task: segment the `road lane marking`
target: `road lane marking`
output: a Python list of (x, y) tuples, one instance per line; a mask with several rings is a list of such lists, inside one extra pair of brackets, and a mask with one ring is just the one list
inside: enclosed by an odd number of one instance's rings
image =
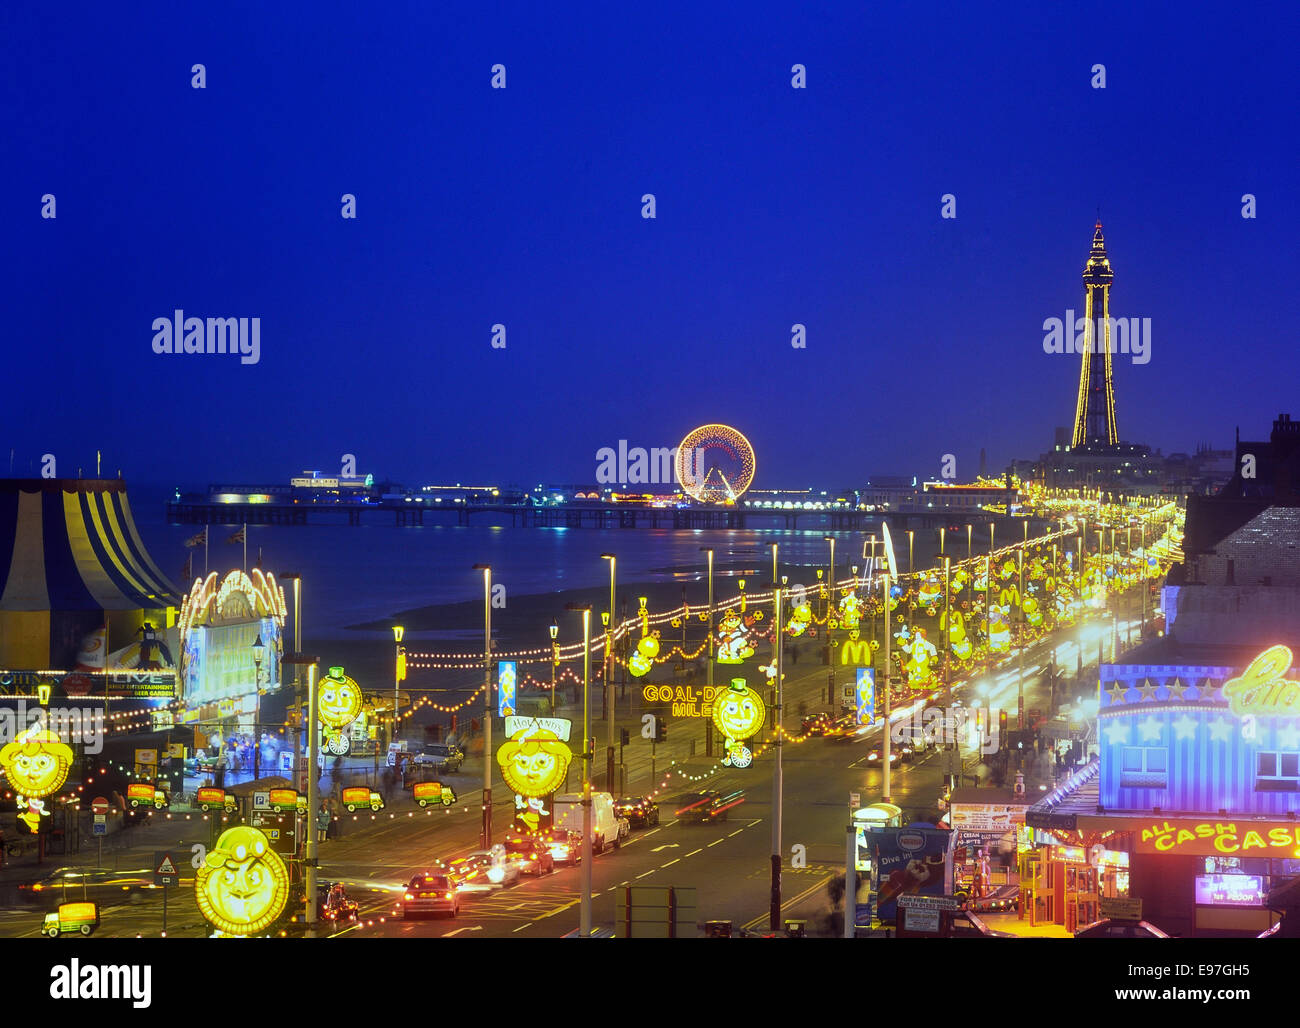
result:
[(728, 838), (733, 837), (741, 833), (745, 829), (741, 828), (743, 829), (738, 829), (727, 836)]
[(481, 925), (477, 925), (473, 926), (464, 926), (443, 934), (443, 937), (453, 937), (462, 932), (471, 931), (481, 931), (483, 930)]
[[(783, 913), (790, 905), (800, 902), (817, 890), (824, 886), (824, 878), (797, 895), (786, 900), (780, 906)], [(770, 917), (770, 912), (759, 915), (743, 926), (746, 930), (752, 930)], [(828, 870), (826, 874), (827, 879), (833, 873)]]
[(698, 848), (688, 853), (683, 856), (688, 857), (694, 855), (701, 852), (703, 848)]
[(660, 831), (661, 831), (661, 827), (657, 827), (652, 830), (644, 833), (639, 838), (646, 838)]
[(516, 933), (526, 928), (531, 927), (534, 922), (528, 922), (512, 930), (512, 933)]
[(663, 865), (662, 864), (660, 869), (665, 869), (679, 862), (681, 858), (675, 858), (667, 863)]
[(635, 876), (638, 880), (651, 874), (655, 873), (655, 869), (646, 872), (642, 874)]
[(665, 849), (672, 848), (680, 848), (680, 844), (673, 843), (671, 844), (665, 844), (652, 848), (652, 852), (657, 853)]
[(706, 848), (710, 848), (719, 844), (726, 840), (722, 839), (724, 838), (720, 838), (713, 842), (709, 843)]
[(760, 823), (761, 823), (762, 819), (760, 818), (752, 821), (748, 823), (745, 827), (752, 827)]

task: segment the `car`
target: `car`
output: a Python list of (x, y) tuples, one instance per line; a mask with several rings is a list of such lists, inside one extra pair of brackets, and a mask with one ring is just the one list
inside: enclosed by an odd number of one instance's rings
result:
[[(883, 762), (883, 748), (873, 747), (868, 753), (866, 760), (867, 766), (880, 766)], [(891, 767), (901, 762), (901, 756), (899, 750), (893, 747), (890, 754), (890, 763)]]
[(480, 850), (471, 852), (467, 859), (475, 862), (483, 869), (481, 880), (491, 887), (513, 885), (519, 881), (521, 870), (517, 862), (511, 859), (511, 855), (504, 845), (498, 843), (489, 850)]
[(1101, 938), (1169, 938), (1169, 936), (1157, 927), (1144, 920), (1108, 918), (1093, 923), (1077, 931), (1074, 937), (1094, 939)]
[(549, 874), (554, 871), (555, 861), (546, 837), (539, 834), (511, 834), (506, 837), (503, 843), (508, 859), (521, 873), (539, 875)]
[(405, 888), (401, 905), (402, 917), (408, 920), (412, 915), (446, 913), (453, 919), (459, 914), (459, 893), (452, 881), (447, 875), (424, 872), (411, 877)]
[(975, 914), (969, 911), (963, 911), (953, 915), (949, 924), (946, 935), (953, 938), (1016, 938), (1012, 933), (992, 929), (980, 918)]
[(658, 826), (660, 822), (659, 807), (655, 801), (650, 798), (639, 796), (620, 798), (615, 805), (615, 813), (619, 816), (627, 819), (631, 827), (649, 827)]
[(343, 883), (334, 883), (330, 885), (320, 884), (317, 890), (319, 919), (327, 923), (356, 922), (359, 918), (359, 903), (347, 896)]
[(152, 868), (141, 868), (121, 871), (94, 867), (60, 867), (29, 883), (18, 885), (19, 895), (30, 901), (40, 901), (49, 897), (61, 902), (67, 902), (86, 899), (98, 901), (104, 905), (114, 902), (138, 900), (141, 890), (156, 888)]
[(711, 823), (728, 820), (728, 810), (744, 801), (744, 792), (740, 791), (724, 795), (715, 790), (707, 790), (699, 793), (690, 793), (679, 796), (675, 802), (677, 819), (685, 823)]
[(446, 875), (459, 891), (472, 891), (490, 888), (487, 878), (487, 872), (490, 862), (473, 854), (451, 860), (437, 870)]
[(846, 714), (834, 720), (822, 733), (825, 738), (843, 741), (856, 739), (864, 727), (857, 724), (856, 714)]
[(538, 833), (545, 839), (554, 862), (558, 864), (576, 865), (581, 862), (583, 853), (582, 838), (581, 833), (566, 830), (562, 828), (553, 828), (544, 833)]
[(423, 743), (410, 759), (417, 765), (428, 765), (436, 770), (454, 773), (459, 770), (465, 759), (465, 753), (454, 743)]
[(625, 842), (630, 838), (631, 829), (630, 824), (630, 820), (626, 817), (616, 817), (615, 823), (616, 825), (616, 848), (620, 847)]
[(829, 712), (821, 711), (804, 716), (801, 722), (801, 733), (806, 736), (824, 736), (835, 726), (835, 719)]

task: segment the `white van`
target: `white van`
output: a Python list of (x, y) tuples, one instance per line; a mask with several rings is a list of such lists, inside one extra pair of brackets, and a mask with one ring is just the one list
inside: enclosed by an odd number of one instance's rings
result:
[[(619, 848), (631, 833), (628, 819), (618, 817), (615, 812), (612, 794), (605, 792), (592, 792), (592, 853), (600, 854), (610, 847)], [(552, 801), (555, 828), (581, 833), (583, 829), (583, 816), (582, 797), (579, 792), (555, 795)]]

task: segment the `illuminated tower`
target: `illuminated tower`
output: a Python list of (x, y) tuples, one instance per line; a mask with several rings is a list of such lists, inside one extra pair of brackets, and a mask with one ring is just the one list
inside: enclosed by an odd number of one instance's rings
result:
[(1083, 276), (1086, 292), (1086, 345), (1083, 351), (1072, 443), (1074, 448), (1086, 445), (1115, 445), (1118, 441), (1113, 393), (1111, 325), (1109, 319), (1109, 289), (1114, 277), (1105, 248), (1101, 222), (1097, 220), (1092, 246)]

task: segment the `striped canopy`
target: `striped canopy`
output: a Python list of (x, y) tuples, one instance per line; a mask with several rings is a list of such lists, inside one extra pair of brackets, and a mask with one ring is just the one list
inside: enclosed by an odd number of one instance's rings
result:
[(177, 589), (158, 568), (143, 545), (132, 517), (124, 480), (39, 479), (0, 479), (0, 612), (160, 610), (181, 605)]

